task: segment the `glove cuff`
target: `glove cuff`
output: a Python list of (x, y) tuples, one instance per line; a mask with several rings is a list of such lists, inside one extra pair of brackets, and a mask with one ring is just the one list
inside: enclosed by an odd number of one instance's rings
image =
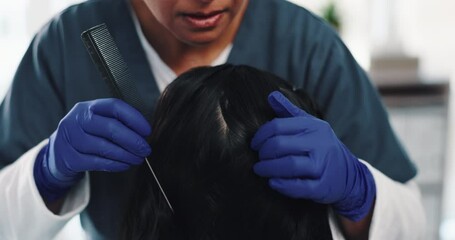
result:
[[(349, 195), (342, 203), (335, 204), (334, 208), (337, 212), (339, 214), (355, 222), (359, 221), (366, 217), (370, 212), (372, 206), (376, 197), (376, 187), (373, 175), (369, 170), (364, 164), (357, 160), (358, 162), (358, 170), (356, 176), (356, 180), (357, 184), (355, 184)], [(362, 194), (354, 193), (357, 191), (362, 191)], [(351, 196), (356, 196), (354, 198)]]
[(72, 186), (81, 179), (83, 175), (75, 177), (73, 177), (72, 181), (62, 181), (58, 179), (53, 176), (49, 169), (48, 162), (49, 144), (41, 149), (37, 156), (35, 160), (33, 172), (36, 185), (39, 192), (42, 197), (45, 201), (49, 203), (54, 201), (63, 197)]

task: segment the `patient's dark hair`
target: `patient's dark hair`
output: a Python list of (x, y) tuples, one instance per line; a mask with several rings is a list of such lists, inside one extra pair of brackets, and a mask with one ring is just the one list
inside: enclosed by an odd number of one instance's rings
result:
[(327, 206), (309, 201), (288, 198), (271, 189), (268, 185), (268, 179), (255, 175), (252, 167), (258, 160), (258, 154), (250, 148), (251, 139), (260, 126), (276, 117), (266, 98), (272, 91), (279, 90), (295, 104), (313, 115), (318, 115), (308, 96), (302, 92), (295, 92), (289, 84), (275, 75), (246, 66), (221, 65), (216, 67), (203, 67), (194, 69), (180, 76), (169, 85), (159, 100), (152, 124), (153, 130), (150, 142), (153, 150), (149, 159), (175, 211), (172, 213), (146, 165), (141, 166), (137, 177), (136, 192), (131, 199), (122, 234), (123, 239), (153, 239), (166, 240), (195, 239), (199, 240), (270, 239), (276, 240), (319, 239), (332, 239), (328, 221)]

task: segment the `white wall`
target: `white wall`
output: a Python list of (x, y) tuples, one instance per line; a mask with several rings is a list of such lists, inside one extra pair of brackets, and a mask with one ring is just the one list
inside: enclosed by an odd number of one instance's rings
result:
[[(455, 71), (455, 1), (451, 0), (394, 0), (397, 8), (395, 25), (403, 48), (403, 52), (411, 56), (416, 56), (420, 58), (421, 64), (420, 72), (423, 79), (429, 81), (447, 80)], [(368, 69), (371, 52), (371, 48), (377, 45), (381, 40), (377, 33), (381, 31), (385, 26), (378, 25), (373, 19), (385, 6), (378, 5), (378, 2), (383, 3), (387, 1), (381, 0), (339, 0), (335, 2), (339, 8), (342, 19), (343, 28), (341, 34), (351, 51), (364, 68)], [(299, 4), (317, 12), (329, 2), (329, 0), (289, 0), (292, 2)]]
[(8, 88), (12, 79), (13, 75), (22, 56), (25, 52), (33, 35), (54, 15), (69, 5), (75, 3), (83, 1), (81, 0), (17, 0), (11, 1), (1, 0), (0, 3), (0, 99), (2, 99)]
[(25, 51), (28, 40), (25, 27), (26, 23), (25, 10), (25, 2), (19, 0), (17, 1), (0, 1), (0, 99), (2, 99), (10, 83), (13, 74), (22, 55)]
[(445, 170), (444, 177), (444, 183), (442, 209), (442, 222), (440, 232), (441, 240), (451, 240), (455, 239), (455, 171), (455, 148), (452, 147), (455, 146), (455, 126), (453, 123), (455, 120), (455, 98), (453, 94), (455, 91), (455, 71), (451, 78), (451, 88), (452, 96), (450, 97), (449, 106), (449, 115), (448, 120), (450, 124), (447, 130), (447, 134), (448, 136), (447, 141), (448, 141), (446, 166), (444, 166)]
[(399, 0), (400, 17), (398, 24), (401, 32), (405, 50), (410, 54), (420, 57), (422, 65), (421, 73), (424, 77), (431, 78), (449, 78), (455, 71), (455, 1), (451, 0)]

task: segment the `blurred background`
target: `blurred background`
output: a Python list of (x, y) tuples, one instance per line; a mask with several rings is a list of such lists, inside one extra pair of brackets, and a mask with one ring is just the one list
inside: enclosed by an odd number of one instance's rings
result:
[[(400, 140), (419, 169), (417, 181), (421, 188), (427, 216), (427, 235), (425, 239), (455, 240), (455, 182), (455, 153), (451, 150), (455, 144), (455, 127), (449, 123), (455, 118), (455, 101), (451, 94), (451, 89), (455, 80), (455, 14), (455, 1), (444, 0), (289, 0), (303, 6), (325, 19), (337, 30), (357, 60), (370, 75), (388, 109), (391, 122)], [(53, 16), (68, 6), (82, 0), (16, 0), (14, 1), (0, 1), (0, 100), (4, 97), (19, 62), (34, 34)], [(79, 231), (78, 218), (75, 218), (61, 234), (60, 239), (83, 239)]]

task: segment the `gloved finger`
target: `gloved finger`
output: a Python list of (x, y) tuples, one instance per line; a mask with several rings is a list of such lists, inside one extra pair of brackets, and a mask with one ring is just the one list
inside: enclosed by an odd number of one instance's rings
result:
[(252, 139), (251, 144), (251, 148), (257, 151), (264, 144), (266, 140), (272, 137), (280, 135), (291, 135), (308, 132), (314, 129), (313, 119), (308, 118), (304, 117), (294, 117), (290, 118), (276, 118), (266, 123), (259, 128)]
[(259, 160), (269, 160), (279, 158), (290, 155), (294, 155), (307, 156), (310, 149), (305, 146), (302, 142), (302, 136), (289, 135), (291, 136), (277, 136), (267, 139), (264, 143), (259, 150)]
[(126, 126), (121, 122), (115, 119), (110, 118), (101, 116), (95, 114), (91, 116), (90, 120), (83, 120), (79, 123), (81, 127), (86, 133), (106, 139), (114, 143), (133, 154), (134, 154), (140, 157), (145, 157), (151, 154), (151, 148), (144, 138)]
[(92, 171), (119, 172), (124, 171), (130, 168), (130, 166), (132, 165), (121, 162), (116, 161), (106, 158), (101, 157), (96, 155), (86, 154), (81, 154), (82, 159), (90, 159), (90, 161), (88, 161), (80, 162), (80, 164), (76, 164), (72, 163), (72, 164), (68, 166), (71, 170), (75, 172)]
[(299, 108), (289, 101), (281, 92), (277, 91), (273, 91), (273, 92), (269, 94), (268, 99), (270, 105), (277, 115), (279, 117), (285, 117), (283, 118), (290, 117), (302, 116), (305, 117), (311, 117), (311, 115), (307, 113), (303, 110)]
[(297, 156), (287, 156), (280, 158), (271, 160), (261, 161), (255, 164), (253, 168), (255, 173), (261, 177), (278, 178), (306, 178), (315, 179), (319, 178), (322, 174), (324, 168), (319, 164), (315, 161), (306, 156)]
[(115, 118), (117, 119), (134, 131), (144, 137), (148, 136), (151, 132), (151, 128), (149, 124), (143, 115), (137, 110), (123, 101), (118, 99), (111, 98), (107, 99), (101, 99), (94, 101), (93, 105), (90, 106), (91, 110), (96, 114), (111, 118)]
[[(78, 153), (85, 154), (95, 155), (96, 156), (114, 161), (125, 163), (129, 165), (137, 165), (142, 163), (145, 156), (143, 157), (133, 154), (113, 143), (103, 138), (102, 138), (84, 133), (80, 133), (85, 135), (83, 137), (84, 141), (75, 141), (72, 145), (73, 147)], [(86, 166), (92, 164), (92, 159), (81, 158), (87, 161), (78, 161), (74, 164), (86, 164)]]
[(313, 179), (301, 179), (297, 178), (291, 179), (273, 178), (269, 180), (269, 186), (273, 189), (289, 197), (293, 198), (304, 199), (319, 200), (321, 197), (321, 193), (323, 189), (319, 186), (321, 181)]

